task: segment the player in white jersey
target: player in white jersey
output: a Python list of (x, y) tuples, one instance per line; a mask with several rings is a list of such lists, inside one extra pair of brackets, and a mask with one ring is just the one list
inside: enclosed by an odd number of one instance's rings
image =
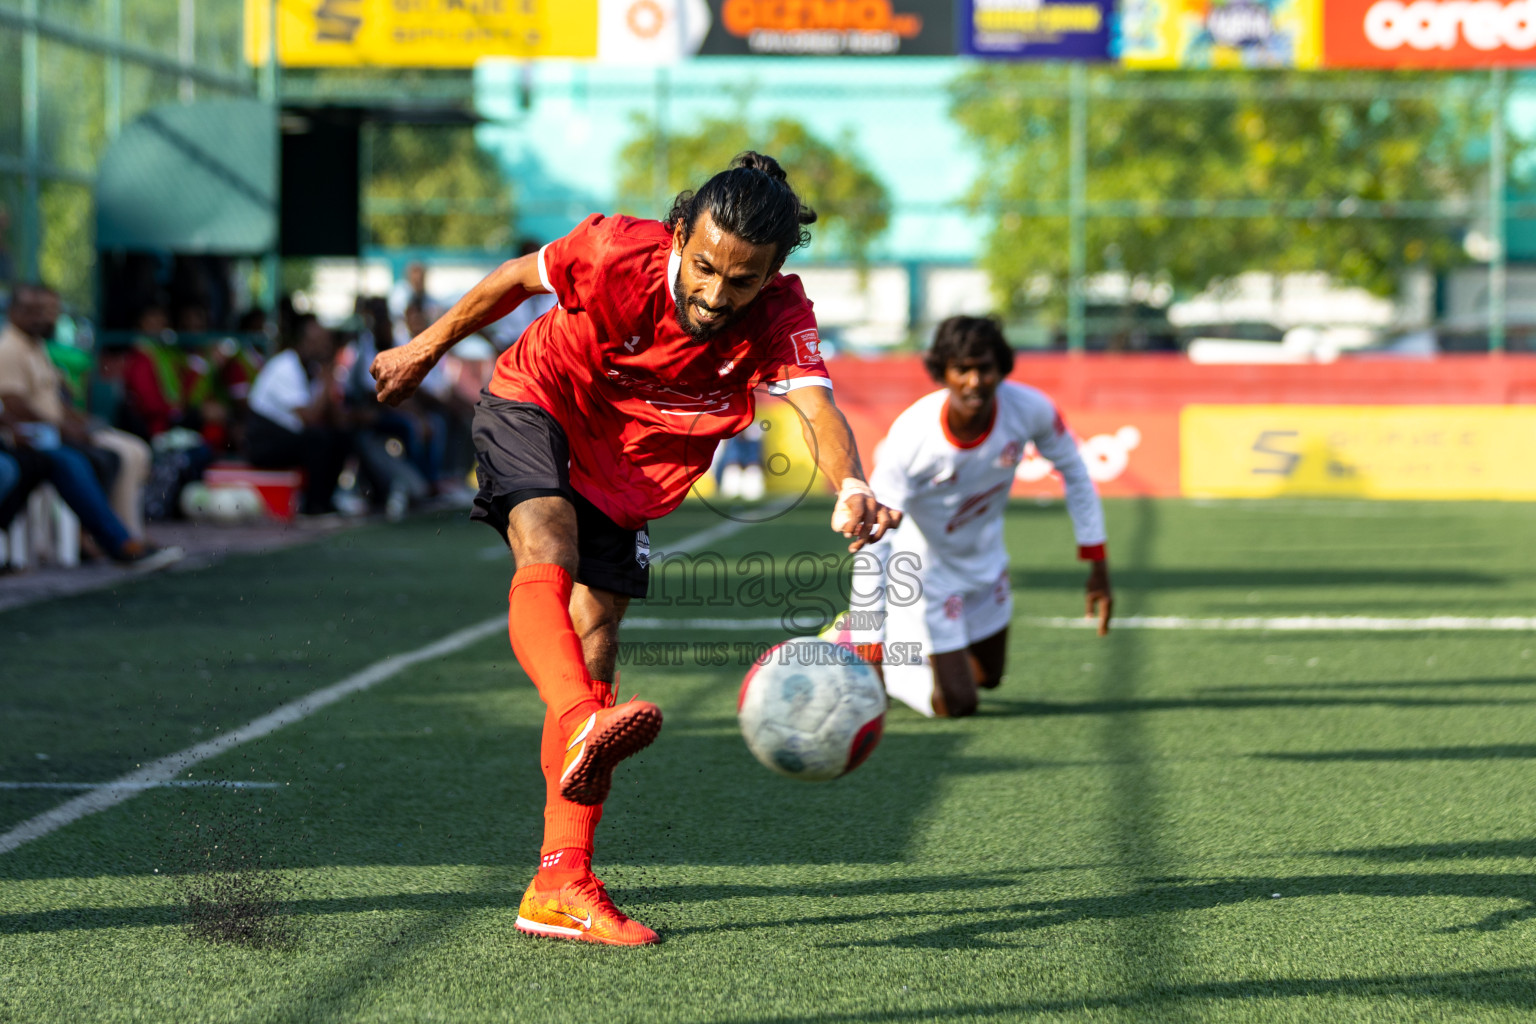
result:
[(879, 450), (871, 483), (880, 504), (902, 511), (900, 525), (872, 550), (880, 561), (878, 574), (854, 573), (850, 627), (842, 636), (872, 661), (881, 660), (887, 692), (925, 715), (957, 717), (975, 712), (979, 690), (997, 687), (1004, 671), (1012, 598), (1002, 515), (1018, 465), (1029, 443), (1061, 473), (1080, 558), (1089, 562), (1087, 613), (1098, 618), (1099, 635), (1107, 633), (1113, 603), (1106, 564), (1104, 519), (1099, 498), (1074, 441), (1049, 397), (1033, 388), (1005, 380), (1014, 358), (995, 320), (955, 316), (940, 324), (925, 361), (931, 376), (945, 388), (922, 397), (896, 418)]

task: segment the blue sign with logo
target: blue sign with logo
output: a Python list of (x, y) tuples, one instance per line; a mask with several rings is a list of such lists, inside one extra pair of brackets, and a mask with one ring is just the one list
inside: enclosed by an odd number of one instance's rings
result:
[(1108, 60), (1114, 0), (961, 0), (959, 6), (961, 51), (975, 56), (1009, 59)]

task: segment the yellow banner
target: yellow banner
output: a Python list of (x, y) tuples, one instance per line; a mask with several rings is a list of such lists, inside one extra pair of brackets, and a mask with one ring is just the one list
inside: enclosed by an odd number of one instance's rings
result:
[(1120, 58), (1124, 66), (1149, 69), (1198, 68), (1316, 68), (1320, 62), (1322, 42), (1322, 0), (1253, 0), (1243, 3), (1223, 3), (1212, 0), (1121, 0), (1119, 7)]
[(1536, 408), (1505, 406), (1188, 406), (1181, 413), (1181, 490), (1189, 497), (1342, 496), (1368, 498), (1450, 500), (1534, 500), (1536, 491)]
[[(598, 0), (276, 0), (280, 62), (286, 67), (470, 67), (480, 58), (594, 57), (597, 53)], [(245, 0), (247, 58), (253, 65), (267, 62), (272, 0)]]

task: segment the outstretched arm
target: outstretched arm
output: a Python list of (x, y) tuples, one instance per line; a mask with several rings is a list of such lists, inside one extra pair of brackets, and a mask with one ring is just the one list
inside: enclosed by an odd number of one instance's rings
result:
[(880, 539), (886, 531), (899, 524), (901, 513), (879, 504), (868, 484), (859, 459), (855, 440), (845, 418), (833, 402), (831, 389), (819, 386), (806, 386), (789, 391), (783, 396), (800, 413), (806, 442), (816, 456), (818, 467), (826, 478), (840, 485), (838, 502), (833, 515), (832, 528), (851, 540), (849, 551), (854, 552)]
[(1039, 452), (1051, 461), (1063, 480), (1067, 506), (1078, 542), (1079, 559), (1090, 562), (1090, 574), (1085, 587), (1086, 617), (1097, 620), (1097, 631), (1101, 637), (1109, 632), (1114, 602), (1107, 567), (1104, 520), (1101, 502), (1074, 439), (1064, 430), (1059, 430), (1054, 426), (1032, 438)]
[(397, 405), (409, 397), (440, 358), (456, 344), (511, 312), (531, 295), (548, 293), (540, 278), (537, 252), (507, 261), (479, 282), (445, 314), (409, 343), (380, 353), (371, 365), (379, 400), (388, 405)]

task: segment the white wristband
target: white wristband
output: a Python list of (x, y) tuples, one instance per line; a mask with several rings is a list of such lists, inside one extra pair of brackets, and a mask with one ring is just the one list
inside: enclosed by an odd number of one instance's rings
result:
[(874, 491), (866, 481), (855, 478), (845, 478), (841, 485), (838, 498), (839, 502), (843, 502), (853, 494), (862, 494), (869, 497), (874, 497)]
[(831, 528), (846, 537), (853, 537), (863, 518), (853, 514), (849, 507), (849, 499), (856, 494), (874, 499), (874, 492), (867, 482), (856, 478), (845, 478), (842, 483), (832, 517)]

